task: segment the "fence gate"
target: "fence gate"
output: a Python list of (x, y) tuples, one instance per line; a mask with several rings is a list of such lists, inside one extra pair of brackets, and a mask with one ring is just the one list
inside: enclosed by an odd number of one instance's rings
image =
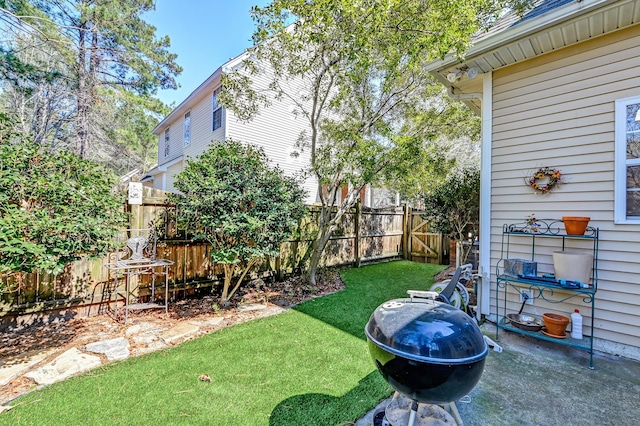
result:
[(408, 227), (409, 233), (409, 237), (408, 246), (410, 250), (410, 260), (418, 262), (438, 264), (443, 264), (443, 256), (445, 248), (442, 234), (434, 232), (430, 232), (430, 227), (427, 221), (423, 219), (422, 214), (424, 212), (417, 210), (412, 210), (409, 215)]

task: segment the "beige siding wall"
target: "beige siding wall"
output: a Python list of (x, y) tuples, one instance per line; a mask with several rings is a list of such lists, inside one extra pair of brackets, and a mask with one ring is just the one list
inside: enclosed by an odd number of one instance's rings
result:
[[(631, 28), (494, 72), (493, 95), (492, 208), (491, 264), (494, 268), (500, 257), (502, 225), (506, 223), (520, 222), (533, 213), (539, 218), (560, 218), (564, 215), (591, 216), (590, 226), (600, 227), (599, 277), (596, 301), (594, 337), (602, 348), (624, 345), (640, 348), (640, 225), (614, 225), (614, 100), (640, 94), (640, 25)], [(544, 165), (561, 170), (565, 177), (563, 184), (546, 195), (538, 195), (524, 184), (524, 179)], [(577, 306), (585, 316), (585, 325), (590, 325), (590, 313), (577, 297), (570, 302), (554, 305), (547, 305), (538, 300), (526, 310), (536, 315), (552, 310), (567, 315)], [(557, 249), (549, 239), (536, 239), (536, 257), (540, 270), (552, 272), (551, 250)], [(512, 244), (511, 257), (532, 257), (526, 245)], [(516, 312), (520, 305), (514, 301), (511, 306)], [(496, 309), (492, 293), (492, 313)]]

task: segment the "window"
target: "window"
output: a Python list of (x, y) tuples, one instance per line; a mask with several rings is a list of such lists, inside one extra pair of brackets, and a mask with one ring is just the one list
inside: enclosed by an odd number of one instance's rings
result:
[(183, 146), (187, 148), (190, 144), (191, 122), (190, 115), (190, 111), (185, 114), (184, 119), (184, 129)]
[(170, 129), (168, 127), (165, 131), (164, 138), (164, 144), (165, 142), (164, 149), (164, 157), (168, 157), (170, 152), (170, 142), (169, 133)]
[(212, 107), (213, 115), (212, 124), (213, 122), (212, 129), (214, 131), (222, 126), (222, 118), (223, 110), (222, 106), (218, 102), (218, 96), (221, 91), (221, 86), (220, 88), (215, 89), (212, 96)]
[(640, 96), (617, 100), (615, 106), (615, 223), (640, 223)]

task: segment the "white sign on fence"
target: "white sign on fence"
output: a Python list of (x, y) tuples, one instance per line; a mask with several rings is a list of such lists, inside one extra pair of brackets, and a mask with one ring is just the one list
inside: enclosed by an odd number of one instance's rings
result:
[(143, 186), (141, 182), (129, 182), (128, 191), (128, 203), (132, 205), (142, 205), (142, 197), (143, 189), (142, 191)]

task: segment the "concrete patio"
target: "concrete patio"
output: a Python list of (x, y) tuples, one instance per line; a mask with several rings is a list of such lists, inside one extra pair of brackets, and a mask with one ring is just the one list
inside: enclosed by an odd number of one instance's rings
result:
[[(502, 353), (491, 351), (487, 358), (483, 375), (479, 383), (469, 395), (469, 401), (456, 403), (465, 426), (524, 425), (556, 425), (560, 426), (581, 425), (640, 425), (640, 362), (596, 352), (594, 356), (594, 370), (589, 369), (589, 355), (587, 351), (556, 344), (501, 330), (499, 344), (504, 348)], [(357, 422), (356, 426), (372, 426), (375, 413), (384, 409), (390, 400), (386, 400)], [(485, 334), (493, 339), (495, 335), (495, 325), (486, 322), (481, 328)]]

